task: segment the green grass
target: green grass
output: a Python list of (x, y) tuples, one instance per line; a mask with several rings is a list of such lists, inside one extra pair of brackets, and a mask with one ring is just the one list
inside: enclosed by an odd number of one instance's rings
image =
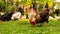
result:
[(50, 21), (49, 22), (47, 27), (43, 26), (38, 27), (40, 26), (36, 26), (34, 27), (30, 25), (32, 24), (30, 24), (28, 19), (24, 19), (26, 20), (13, 21), (12, 20), (10, 21), (0, 22), (0, 34), (60, 34), (60, 20)]

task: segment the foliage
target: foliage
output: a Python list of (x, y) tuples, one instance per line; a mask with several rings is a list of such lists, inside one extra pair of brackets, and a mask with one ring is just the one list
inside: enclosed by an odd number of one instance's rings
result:
[(4, 1), (0, 0), (0, 11), (2, 11), (3, 10), (5, 5), (4, 6)]
[(17, 6), (19, 3), (17, 0), (15, 5)]
[[(36, 2), (38, 6), (38, 4), (40, 4), (39, 8), (41, 11), (42, 7), (43, 4), (43, 6), (48, 2), (49, 7), (51, 8), (53, 4), (51, 3), (53, 3), (52, 0), (21, 0), (19, 3), (19, 0), (17, 0), (13, 2), (12, 0), (12, 2), (16, 4), (16, 5), (20, 4), (25, 5), (26, 4), (31, 5), (32, 2)], [(10, 0), (8, 0), (6, 4), (5, 5), (4, 0), (0, 0), (0, 11), (1, 11), (5, 8), (6, 11), (11, 11), (11, 10), (13, 6), (14, 5), (12, 5)]]
[(41, 3), (38, 8), (39, 12), (40, 11), (43, 9), (43, 5)]
[[(0, 10), (2, 12), (3, 9), (5, 11), (7, 12), (7, 11), (11, 11), (12, 8), (12, 6), (10, 1), (8, 1), (5, 3), (4, 0), (0, 0)], [(5, 9), (5, 10), (4, 9)]]
[(8, 1), (5, 6), (6, 8), (5, 7), (6, 11), (11, 11), (11, 7), (12, 7), (9, 1)]

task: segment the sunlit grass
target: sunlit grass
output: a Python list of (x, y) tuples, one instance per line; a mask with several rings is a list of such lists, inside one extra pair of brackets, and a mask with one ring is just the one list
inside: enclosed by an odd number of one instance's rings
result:
[(10, 21), (0, 22), (0, 34), (59, 34), (60, 32), (60, 20), (49, 21), (48, 26), (47, 27), (43, 26), (36, 26), (34, 27), (30, 25), (32, 24), (30, 24), (28, 19), (23, 19), (25, 20), (18, 20), (14, 21), (12, 20)]

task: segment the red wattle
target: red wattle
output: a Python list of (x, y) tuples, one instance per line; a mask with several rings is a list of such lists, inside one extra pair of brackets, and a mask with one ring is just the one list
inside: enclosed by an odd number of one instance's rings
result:
[(35, 24), (32, 18), (30, 18), (30, 23), (31, 25), (35, 25)]

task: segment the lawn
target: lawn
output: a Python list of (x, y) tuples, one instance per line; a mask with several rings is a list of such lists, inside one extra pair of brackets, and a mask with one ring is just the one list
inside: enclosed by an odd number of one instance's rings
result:
[(36, 26), (34, 27), (30, 25), (32, 24), (30, 24), (28, 19), (23, 20), (13, 21), (12, 20), (10, 21), (0, 22), (0, 34), (60, 34), (60, 20), (49, 21), (48, 26), (47, 27), (43, 26)]

